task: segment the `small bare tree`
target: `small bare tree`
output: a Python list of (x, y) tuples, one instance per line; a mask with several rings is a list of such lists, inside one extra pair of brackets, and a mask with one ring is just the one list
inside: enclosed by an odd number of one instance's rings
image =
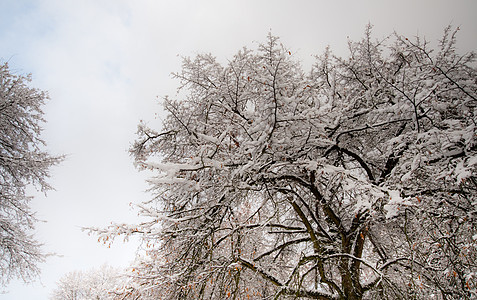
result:
[(33, 186), (42, 191), (46, 191), (51, 188), (46, 181), (49, 175), (49, 168), (60, 162), (62, 158), (49, 155), (44, 149), (45, 142), (40, 138), (41, 124), (44, 120), (41, 108), (48, 96), (45, 92), (27, 86), (31, 78), (12, 74), (8, 67), (7, 63), (0, 65), (0, 286), (4, 286), (13, 278), (20, 278), (27, 282), (39, 274), (38, 263), (44, 261), (45, 255), (41, 252), (40, 245), (31, 234), (36, 220), (29, 206), (30, 197), (26, 192), (27, 186)]
[(66, 274), (57, 282), (57, 286), (51, 296), (51, 300), (107, 300), (118, 299), (117, 293), (125, 282), (126, 277), (122, 275), (123, 271), (120, 269), (112, 267), (108, 265), (102, 265), (101, 267), (85, 271), (73, 271)]

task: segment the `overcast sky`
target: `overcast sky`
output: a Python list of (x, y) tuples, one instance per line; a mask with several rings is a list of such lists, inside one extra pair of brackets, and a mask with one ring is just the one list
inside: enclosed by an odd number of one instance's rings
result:
[(67, 158), (60, 166), (53, 168), (50, 183), (57, 189), (46, 196), (39, 194), (31, 203), (39, 218), (46, 221), (37, 225), (37, 238), (44, 243), (44, 251), (58, 253), (42, 265), (42, 280), (27, 286), (15, 281), (7, 289), (9, 293), (0, 295), (0, 299), (47, 299), (59, 278), (69, 271), (89, 269), (105, 263), (115, 266), (126, 266), (134, 257), (135, 245), (117, 242), (109, 249), (98, 243), (79, 229), (84, 226), (105, 226), (112, 222), (134, 222), (136, 213), (129, 205), (148, 199), (143, 175), (135, 170), (127, 151), (135, 136), (136, 126), (141, 118), (154, 127), (160, 127), (160, 97), (174, 94), (177, 84), (169, 74), (180, 69), (180, 56), (190, 56), (203, 52), (211, 52), (223, 63), (244, 45), (255, 49), (271, 30), (309, 68), (314, 54), (320, 54), (327, 45), (342, 56), (346, 54), (347, 37), (356, 40), (362, 37), (367, 22), (373, 24), (375, 37), (383, 37), (395, 31), (411, 37), (419, 33), (435, 44), (446, 25), (460, 26), (458, 47), (460, 52), (477, 51), (477, 1), (473, 0), (339, 1), (218, 0), (212, 1), (70, 0), (0, 0), (0, 62), (8, 62), (12, 70), (19, 74), (33, 73), (33, 86), (49, 91), (51, 99), (44, 109), (47, 122), (43, 135), (52, 154), (66, 154)]

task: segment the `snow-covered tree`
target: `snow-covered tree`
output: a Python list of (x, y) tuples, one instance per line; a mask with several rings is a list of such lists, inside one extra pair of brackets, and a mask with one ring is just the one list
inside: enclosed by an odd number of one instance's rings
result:
[(272, 36), (255, 51), (243, 48), (224, 66), (210, 54), (184, 59), (182, 71), (174, 76), (181, 81), (177, 100), (165, 98), (164, 107), (169, 114), (159, 132), (142, 123), (131, 151), (139, 168), (152, 170), (156, 174), (149, 180), (154, 198), (138, 207), (144, 221), (134, 225), (114, 225), (107, 229), (96, 231), (105, 243), (119, 234), (141, 236), (146, 255), (136, 263), (133, 283), (128, 291), (145, 299), (267, 299), (286, 298), (335, 299), (434, 299), (469, 298), (476, 296), (477, 256), (476, 172), (477, 156), (477, 73), (474, 67), (475, 53), (460, 55), (455, 50), (457, 29), (447, 28), (435, 51), (421, 37), (411, 39), (395, 34), (381, 40), (373, 40), (369, 26), (362, 41), (349, 42), (349, 58), (335, 57), (328, 48), (316, 61), (310, 74), (305, 74), (291, 52)]
[(85, 271), (73, 271), (66, 274), (57, 282), (57, 287), (53, 292), (51, 298), (53, 300), (101, 300), (116, 299), (118, 292), (124, 283), (126, 278), (122, 275), (123, 271), (120, 269), (112, 267), (108, 265), (102, 265), (101, 267)]
[(44, 121), (41, 108), (48, 97), (46, 93), (30, 86), (31, 77), (13, 75), (6, 63), (0, 65), (0, 286), (4, 286), (13, 278), (20, 278), (27, 281), (38, 275), (39, 271), (37, 264), (44, 260), (45, 256), (40, 249), (40, 244), (32, 237), (32, 232), (36, 219), (29, 206), (30, 197), (25, 190), (29, 186), (33, 186), (44, 192), (51, 188), (46, 181), (49, 175), (49, 168), (60, 161), (62, 157), (53, 157), (44, 150), (45, 143), (40, 137), (41, 125)]

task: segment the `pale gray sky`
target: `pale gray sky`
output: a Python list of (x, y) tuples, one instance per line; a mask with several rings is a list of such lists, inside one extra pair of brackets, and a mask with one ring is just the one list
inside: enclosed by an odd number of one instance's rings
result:
[(375, 37), (383, 37), (395, 31), (411, 37), (419, 33), (434, 43), (440, 37), (445, 25), (461, 26), (458, 45), (461, 52), (477, 50), (477, 1), (408, 0), (394, 1), (377, 0), (355, 1), (204, 0), (175, 1), (117, 0), (1, 0), (0, 5), (0, 60), (9, 62), (11, 69), (19, 73), (33, 73), (34, 85), (50, 92), (51, 100), (45, 108), (46, 120), (44, 135), (53, 154), (68, 154), (67, 161), (53, 169), (51, 183), (56, 189), (46, 196), (38, 195), (31, 204), (45, 222), (37, 225), (37, 236), (45, 245), (44, 250), (62, 255), (50, 258), (42, 267), (41, 281), (27, 286), (15, 281), (8, 287), (9, 293), (0, 295), (0, 300), (25, 299), (47, 299), (59, 278), (68, 271), (96, 267), (106, 262), (112, 265), (125, 266), (134, 258), (134, 245), (116, 243), (109, 250), (79, 230), (81, 226), (104, 226), (112, 222), (133, 222), (137, 214), (128, 204), (148, 199), (144, 177), (135, 170), (127, 152), (140, 119), (148, 120), (152, 126), (160, 127), (160, 119), (155, 119), (155, 113), (161, 111), (156, 97), (174, 93), (176, 85), (169, 74), (180, 69), (180, 56), (186, 56), (209, 51), (224, 62), (243, 46), (254, 48), (271, 31), (309, 67), (313, 54), (320, 54), (327, 45), (341, 55), (346, 55), (347, 38), (360, 39), (368, 22), (373, 23)]

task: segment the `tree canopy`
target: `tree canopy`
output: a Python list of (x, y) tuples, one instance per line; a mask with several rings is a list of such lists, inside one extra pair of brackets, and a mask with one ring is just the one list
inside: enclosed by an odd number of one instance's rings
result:
[(62, 158), (49, 155), (44, 149), (45, 143), (41, 137), (41, 125), (44, 121), (42, 107), (48, 98), (47, 93), (29, 86), (30, 76), (21, 76), (13, 74), (6, 63), (0, 65), (0, 286), (5, 286), (13, 277), (28, 281), (39, 274), (37, 263), (44, 261), (45, 256), (41, 251), (39, 243), (34, 239), (32, 232), (36, 219), (28, 204), (31, 199), (26, 190), (28, 186), (33, 186), (44, 192), (51, 188), (47, 181), (50, 167), (60, 162)]
[(66, 274), (57, 282), (57, 286), (49, 299), (54, 300), (110, 300), (118, 298), (116, 292), (124, 283), (126, 278), (122, 275), (122, 270), (114, 268), (108, 265), (103, 265), (98, 268), (85, 271), (73, 271)]
[(181, 72), (173, 74), (180, 82), (178, 99), (165, 98), (164, 107), (168, 114), (159, 131), (141, 122), (131, 152), (139, 169), (149, 169), (155, 174), (149, 181), (154, 198), (138, 207), (144, 222), (130, 225), (119, 224), (96, 230), (102, 240), (110, 242), (116, 235), (140, 235), (146, 254), (135, 262), (132, 285), (124, 290), (125, 295), (140, 295), (144, 298), (191, 299), (265, 299), (288, 298), (333, 299), (429, 299), (470, 298), (476, 296), (477, 252), (476, 176), (477, 152), (476, 126), (477, 84), (474, 52), (461, 55), (455, 50), (457, 29), (447, 28), (434, 50), (424, 38), (407, 38), (395, 33), (381, 40), (373, 38), (370, 25), (361, 41), (349, 41), (349, 58), (337, 57), (328, 49), (317, 58), (310, 73), (305, 73), (292, 52), (271, 35), (256, 50), (242, 49), (223, 66), (210, 53), (184, 59)]

